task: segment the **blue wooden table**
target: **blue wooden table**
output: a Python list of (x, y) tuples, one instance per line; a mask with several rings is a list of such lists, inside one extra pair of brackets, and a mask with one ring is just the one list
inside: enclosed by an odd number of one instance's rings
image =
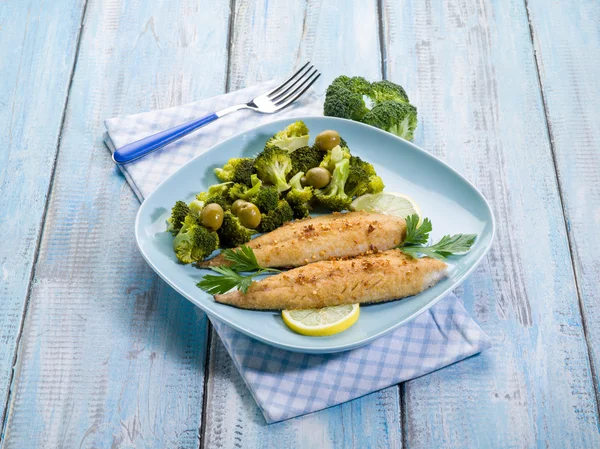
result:
[[(597, 375), (600, 362), (600, 3), (596, 0), (302, 1), (232, 0), (4, 0), (0, 2), (0, 397), (3, 448), (325, 448), (329, 447), (460, 448), (600, 448)], [(453, 165), (489, 198), (498, 221), (497, 237), (489, 256), (458, 292), (469, 310), (494, 341), (492, 350), (432, 374), (311, 415), (268, 426), (203, 313), (167, 287), (145, 263), (134, 245), (133, 223), (139, 204), (102, 144), (104, 118), (177, 105), (284, 75), (305, 59), (313, 62), (325, 73), (316, 89), (320, 94), (339, 73), (400, 82), (420, 111), (416, 143)]]

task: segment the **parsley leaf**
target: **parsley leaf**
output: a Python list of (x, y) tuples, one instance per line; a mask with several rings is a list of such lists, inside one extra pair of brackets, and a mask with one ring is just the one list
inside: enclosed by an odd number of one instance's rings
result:
[(403, 243), (403, 246), (410, 245), (419, 245), (427, 243), (432, 227), (431, 221), (427, 218), (425, 218), (419, 227), (418, 224), (420, 218), (416, 213), (406, 217), (406, 226), (407, 228), (406, 237)]
[[(208, 293), (213, 295), (226, 293), (232, 289), (236, 288), (245, 294), (252, 283), (255, 276), (268, 272), (281, 272), (279, 270), (260, 266), (252, 249), (246, 245), (237, 250), (233, 249), (223, 250), (223, 255), (226, 260), (232, 263), (231, 266), (210, 267), (213, 270), (221, 275), (205, 275), (197, 286)], [(247, 275), (240, 274), (240, 272), (254, 272)]]
[(477, 235), (473, 234), (457, 234), (455, 235), (446, 235), (436, 244), (428, 246), (404, 246), (400, 248), (404, 253), (412, 257), (416, 258), (419, 253), (436, 259), (444, 260), (449, 256), (459, 253), (464, 253), (470, 250), (471, 247), (475, 241)]
[(252, 271), (259, 270), (262, 268), (259, 264), (253, 251), (248, 245), (242, 245), (239, 250), (231, 249), (225, 249), (222, 253), (226, 261), (232, 262), (231, 268), (235, 271)]

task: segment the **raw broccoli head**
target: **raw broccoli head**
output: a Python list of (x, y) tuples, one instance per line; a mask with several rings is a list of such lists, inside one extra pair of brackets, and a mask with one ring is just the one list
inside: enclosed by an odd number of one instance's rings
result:
[(301, 185), (300, 180), (304, 173), (299, 171), (295, 176), (290, 179), (289, 183), (291, 187), (286, 196), (286, 200), (292, 209), (293, 210), (294, 218), (304, 218), (308, 216), (310, 211), (309, 203), (313, 197), (313, 188), (308, 186), (304, 187)]
[(324, 206), (334, 211), (340, 211), (348, 208), (351, 202), (352, 198), (345, 193), (345, 185), (349, 175), (349, 167), (350, 169), (349, 159), (343, 158), (335, 164), (335, 166), (330, 183), (324, 188), (315, 190), (315, 196), (318, 202)]
[(309, 135), (309, 131), (306, 125), (301, 121), (297, 121), (287, 126), (287, 127), (283, 130), (276, 134), (267, 141), (265, 148), (278, 148), (288, 152), (292, 152), (301, 147), (308, 145)]
[(238, 218), (229, 211), (225, 211), (223, 218), (223, 222), (217, 233), (220, 239), (221, 247), (238, 247), (249, 241), (251, 237), (255, 232), (251, 229), (244, 227), (240, 222)]
[(190, 209), (188, 205), (183, 201), (177, 201), (173, 207), (171, 212), (171, 216), (167, 220), (168, 225), (167, 230), (174, 234), (177, 234), (181, 228), (184, 220), (186, 216), (190, 213)]
[(251, 176), (250, 185), (253, 186), (249, 188), (246, 184), (234, 184), (232, 188), (229, 191), (229, 197), (234, 201), (237, 199), (241, 199), (249, 201), (258, 193), (262, 186), (262, 182), (255, 173)]
[(387, 80), (371, 83), (371, 92), (370, 97), (376, 105), (386, 101), (392, 101), (409, 103), (409, 99), (403, 87)]
[(232, 158), (221, 168), (216, 168), (214, 171), (216, 175), (221, 181), (226, 182), (241, 183), (250, 186), (251, 184), (251, 175), (255, 173), (254, 162), (254, 158)]
[(261, 220), (259, 230), (264, 233), (272, 231), (280, 227), (286, 222), (290, 221), (294, 218), (292, 209), (288, 203), (284, 200), (280, 200), (277, 207), (266, 214), (264, 212), (261, 216)]
[(290, 173), (294, 175), (299, 172), (303, 172), (305, 173), (311, 168), (319, 166), (324, 156), (324, 152), (315, 146), (310, 147), (306, 146), (299, 148), (290, 154), (292, 163), (292, 170)]
[(290, 188), (286, 181), (286, 177), (292, 168), (292, 162), (289, 154), (285, 151), (278, 148), (265, 148), (258, 156), (255, 161), (255, 166), (259, 177), (263, 182), (274, 185), (277, 188), (278, 192), (282, 192)]
[(187, 215), (180, 230), (174, 239), (173, 244), (174, 250), (179, 261), (185, 264), (201, 261), (219, 247), (219, 236), (214, 232), (201, 225), (198, 218), (193, 215)]
[(278, 206), (279, 198), (279, 193), (274, 186), (263, 186), (258, 192), (250, 201), (257, 206), (261, 212), (266, 213), (274, 209)]
[(363, 117), (363, 122), (391, 133), (408, 140), (412, 140), (414, 131), (417, 125), (417, 111), (415, 107), (407, 103), (401, 103), (393, 101), (386, 101), (377, 105)]
[(368, 95), (370, 92), (370, 83), (361, 77), (354, 77), (340, 76), (334, 80), (327, 90), (324, 106), (324, 115), (345, 118), (360, 121), (369, 110), (362, 95)]

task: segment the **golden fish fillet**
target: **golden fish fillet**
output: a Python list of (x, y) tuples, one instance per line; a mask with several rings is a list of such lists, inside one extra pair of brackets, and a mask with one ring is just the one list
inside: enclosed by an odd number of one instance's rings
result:
[(439, 260), (428, 258), (411, 258), (396, 248), (385, 252), (344, 260), (323, 261), (310, 264), (281, 273), (251, 284), (246, 294), (238, 290), (215, 296), (217, 302), (248, 309), (292, 309), (315, 308), (345, 304), (384, 302), (414, 295), (432, 286), (446, 276), (446, 264)]
[[(360, 211), (362, 212), (336, 213), (287, 223), (280, 228), (251, 240), (247, 245), (252, 248), (259, 264), (264, 267), (293, 267), (305, 265), (309, 263), (333, 258), (350, 257), (372, 252), (384, 251), (395, 247), (404, 240), (406, 233), (406, 221), (402, 218)], [(229, 264), (221, 254), (211, 259), (200, 263), (199, 267), (221, 266)]]

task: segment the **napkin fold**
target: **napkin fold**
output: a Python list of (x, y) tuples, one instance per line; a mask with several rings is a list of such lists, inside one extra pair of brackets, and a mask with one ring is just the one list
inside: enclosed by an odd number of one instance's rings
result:
[[(274, 348), (250, 338), (213, 318), (209, 318), (268, 423), (280, 421), (330, 407), (404, 381), (418, 377), (471, 356), (490, 347), (490, 339), (471, 318), (458, 298), (453, 293), (449, 295), (408, 323), (365, 346), (341, 353), (317, 355), (296, 353)], [(141, 202), (164, 180), (184, 164), (226, 138), (276, 119), (315, 115), (322, 115), (322, 102), (311, 92), (277, 115), (265, 115), (245, 110), (228, 115), (137, 161), (119, 167)], [(276, 84), (274, 81), (177, 107), (112, 118), (105, 121), (107, 132), (104, 137), (110, 151), (157, 132), (238, 103), (246, 102)]]

